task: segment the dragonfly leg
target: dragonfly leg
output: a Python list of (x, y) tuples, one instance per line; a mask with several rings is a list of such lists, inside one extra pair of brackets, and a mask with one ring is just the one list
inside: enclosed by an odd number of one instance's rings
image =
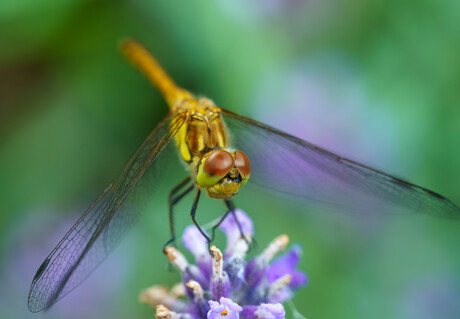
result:
[(210, 249), (212, 241), (211, 239), (201, 227), (200, 227), (195, 218), (196, 211), (199, 199), (201, 194), (201, 190), (199, 189), (198, 189), (195, 197), (191, 211), (191, 218), (194, 224), (197, 228), (203, 237), (206, 239), (208, 247), (208, 251), (210, 252), (211, 256), (212, 254)]
[(231, 212), (231, 210), (227, 210), (225, 213), (216, 224), (212, 227), (211, 234), (211, 242), (214, 241), (215, 237), (215, 231), (226, 218)]
[(173, 216), (174, 212), (174, 206), (185, 196), (194, 189), (194, 185), (190, 186), (181, 193), (176, 196), (176, 194), (188, 184), (191, 180), (190, 176), (188, 176), (170, 191), (168, 202), (169, 202), (169, 222), (171, 238), (165, 243), (163, 247), (163, 251), (171, 244), (175, 245), (175, 237), (174, 220)]

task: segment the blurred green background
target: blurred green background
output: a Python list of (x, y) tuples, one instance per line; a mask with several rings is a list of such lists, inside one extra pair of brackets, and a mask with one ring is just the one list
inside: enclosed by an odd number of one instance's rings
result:
[[(332, 0), (318, 1), (284, 0), (146, 1), (70, 0), (2, 0), (0, 4), (0, 318), (154, 318), (153, 310), (137, 301), (139, 290), (156, 283), (171, 284), (179, 279), (177, 272), (168, 272), (161, 248), (168, 237), (166, 222), (166, 197), (171, 185), (179, 181), (184, 171), (167, 172), (170, 179), (159, 186), (157, 206), (147, 209), (143, 222), (134, 227), (117, 250), (85, 283), (46, 313), (32, 315), (26, 308), (27, 289), (38, 266), (85, 209), (97, 197), (168, 110), (159, 93), (118, 53), (117, 44), (122, 37), (136, 37), (148, 46), (181, 86), (214, 99), (217, 105), (273, 125), (308, 140), (441, 193), (458, 204), (460, 200), (460, 12), (459, 1), (411, 0), (396, 1)], [(285, 233), (303, 246), (304, 254), (300, 267), (310, 276), (310, 285), (297, 293), (293, 303), (306, 318), (460, 318), (460, 224), (424, 216), (391, 216), (380, 221), (326, 214), (295, 214), (302, 209), (285, 199), (240, 194), (235, 203), (253, 217), (260, 250), (277, 234)], [(206, 201), (200, 204), (199, 219), (205, 223), (220, 214), (224, 208)], [(181, 204), (177, 214), (180, 228), (189, 223), (189, 202)]]

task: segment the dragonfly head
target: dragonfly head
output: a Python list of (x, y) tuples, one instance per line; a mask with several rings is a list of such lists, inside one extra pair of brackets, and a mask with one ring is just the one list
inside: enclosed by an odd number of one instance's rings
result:
[(199, 163), (197, 175), (197, 184), (201, 187), (206, 188), (208, 195), (212, 198), (224, 199), (229, 198), (237, 194), (239, 188), (245, 184), (249, 178), (251, 169), (250, 162), (246, 154), (241, 151), (231, 152), (224, 150), (215, 150), (205, 154)]

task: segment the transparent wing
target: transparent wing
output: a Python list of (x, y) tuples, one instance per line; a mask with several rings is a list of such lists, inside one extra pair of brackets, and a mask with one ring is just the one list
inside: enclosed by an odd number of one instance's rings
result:
[(127, 197), (147, 170), (165, 148), (185, 121), (185, 117), (180, 115), (173, 118), (169, 116), (165, 118), (147, 138), (138, 150), (125, 166), (116, 178), (75, 224), (41, 265), (34, 278), (29, 292), (28, 307), (31, 312), (38, 312), (49, 307), (76, 287), (89, 276), (117, 245), (136, 220), (139, 214), (139, 210), (129, 205), (124, 205)]
[(368, 214), (385, 212), (391, 210), (421, 212), (449, 218), (460, 218), (460, 209), (448, 199), (436, 193), (337, 155), (320, 147), (253, 120), (222, 109), (223, 115), (229, 129), (234, 147), (241, 150), (247, 154), (251, 162), (251, 175), (248, 184), (256, 184), (279, 193), (288, 194), (304, 200), (308, 204), (332, 207), (334, 211)]

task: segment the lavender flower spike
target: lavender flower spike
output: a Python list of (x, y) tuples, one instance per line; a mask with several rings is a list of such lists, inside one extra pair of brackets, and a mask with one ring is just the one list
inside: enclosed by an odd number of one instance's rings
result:
[(183, 237), (186, 248), (194, 255), (196, 264), (189, 263), (183, 254), (174, 248), (166, 248), (166, 254), (171, 263), (179, 269), (182, 277), (182, 282), (171, 290), (163, 286), (157, 286), (144, 290), (140, 298), (144, 302), (157, 307), (156, 319), (214, 319), (218, 318), (233, 319), (285, 319), (285, 311), (282, 303), (293, 297), (295, 290), (307, 284), (308, 280), (306, 274), (296, 269), (301, 256), (301, 246), (295, 245), (282, 256), (274, 259), (276, 255), (288, 245), (289, 239), (287, 235), (281, 235), (274, 239), (261, 254), (253, 257), (247, 262), (248, 241), (254, 235), (253, 223), (243, 211), (237, 210), (235, 214), (247, 239), (243, 239), (235, 217), (231, 215), (220, 225), (227, 238), (227, 245), (225, 255), (215, 246), (211, 247), (211, 257), (208, 252), (206, 241), (194, 226), (186, 228)]

